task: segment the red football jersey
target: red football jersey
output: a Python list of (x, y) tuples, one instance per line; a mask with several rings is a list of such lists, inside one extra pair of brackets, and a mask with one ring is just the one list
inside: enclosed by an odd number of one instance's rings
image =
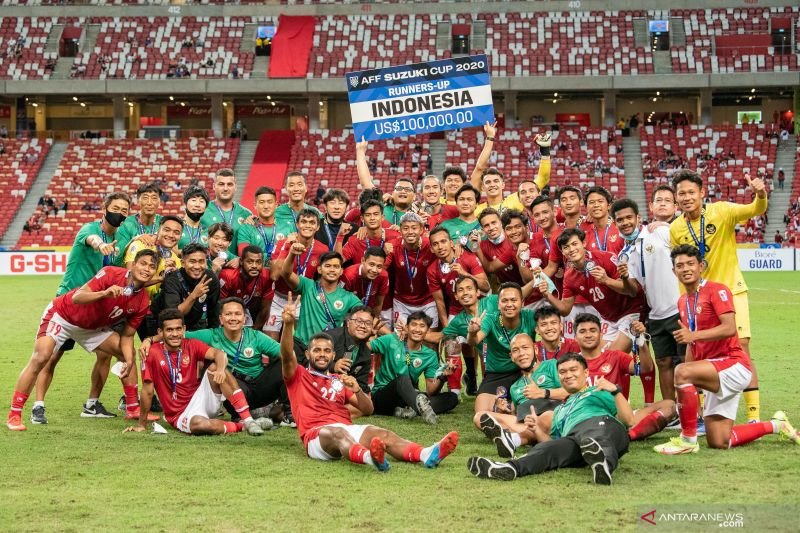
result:
[(580, 347), (574, 339), (567, 339), (563, 338), (562, 337), (556, 351), (547, 351), (542, 341), (535, 341), (535, 351), (537, 360), (541, 362), (542, 361), (551, 359), (555, 359), (569, 352), (581, 353)]
[(588, 366), (589, 375), (587, 384), (591, 386), (595, 385), (600, 377), (604, 377), (608, 381), (622, 387), (624, 376), (631, 374), (631, 366), (635, 360), (631, 354), (616, 350), (604, 350), (598, 357), (591, 359), (586, 359)]
[(617, 255), (624, 247), (624, 240), (615, 224), (608, 222), (605, 229), (599, 229), (590, 222), (580, 228), (586, 233), (585, 245), (587, 250), (596, 251), (605, 251)]
[[(564, 278), (563, 299), (579, 295), (583, 296), (598, 312), (603, 319), (614, 322), (629, 314), (641, 312), (641, 302), (639, 298), (631, 298), (615, 291), (603, 284), (598, 283), (590, 274), (576, 270), (571, 266), (566, 270)], [(587, 251), (587, 262), (592, 261), (605, 270), (608, 276), (614, 279), (620, 279), (616, 266), (612, 261), (612, 253), (596, 251), (592, 252)]]
[[(443, 204), (442, 208), (440, 211), (441, 218), (440, 219), (440, 223), (450, 219), (456, 218), (460, 215), (458, 209), (456, 205), (447, 204)], [(431, 230), (432, 228), (435, 226), (431, 226)]]
[[(344, 221), (349, 223), (355, 226), (362, 226), (361, 213), (360, 208), (352, 208), (345, 213)], [(391, 228), (391, 223), (385, 219), (384, 219), (382, 223), (382, 228)]]
[(425, 305), (433, 301), (427, 279), (428, 266), (438, 261), (435, 255), (431, 251), (428, 239), (423, 239), (418, 250), (414, 251), (408, 251), (403, 243), (395, 244), (393, 252), (387, 256), (386, 265), (390, 272), (394, 285), (392, 293), (393, 298), (406, 305), (416, 307)]
[(380, 295), (386, 296), (389, 291), (389, 274), (385, 269), (381, 271), (379, 275), (375, 280), (369, 281), (361, 276), (362, 264), (354, 264), (344, 270), (341, 280), (345, 289), (357, 295), (361, 300), (363, 304), (372, 307), (375, 305), (377, 297)]
[[(293, 264), (293, 272), (313, 280), (315, 277), (319, 260), (319, 256), (329, 251), (328, 246), (319, 241), (314, 240), (310, 248), (304, 253), (299, 256), (295, 257)], [(286, 242), (286, 240), (280, 240), (276, 245), (277, 260), (284, 260), (288, 257), (291, 244)], [(274, 288), (275, 292), (286, 295), (290, 289), (283, 279), (279, 278), (275, 283)]]
[[(446, 273), (442, 271), (443, 264), (438, 259), (429, 266), (427, 273), (428, 286), (431, 293), (441, 290), (444, 295), (448, 310), (448, 314), (455, 315), (464, 310), (458, 302), (455, 297), (455, 283), (459, 275), (451, 269)], [(484, 271), (479, 261), (475, 255), (465, 251), (456, 261), (467, 272), (473, 275), (484, 274)]]
[[(557, 239), (565, 229), (561, 224), (552, 229), (550, 238), (547, 247), (549, 251), (548, 262), (552, 262), (558, 266), (555, 274), (552, 279), (563, 298), (563, 288), (565, 271), (565, 267), (562, 253), (557, 243)], [(586, 299), (581, 295), (575, 295), (575, 304), (587, 304)]]
[(174, 426), (178, 418), (185, 410), (200, 385), (202, 377), (200, 371), (205, 362), (205, 356), (210, 348), (207, 344), (195, 339), (184, 339), (180, 351), (166, 353), (166, 348), (163, 342), (152, 344), (145, 359), (142, 364), (142, 382), (152, 382), (161, 404), (167, 422)]
[(398, 241), (401, 237), (400, 233), (391, 229), (384, 229), (381, 238), (372, 238), (358, 239), (355, 234), (350, 237), (342, 250), (342, 255), (345, 261), (361, 262), (360, 261), (368, 247), (378, 247), (383, 248), (387, 242), (391, 242), (396, 246)]
[(509, 239), (505, 238), (498, 244), (494, 244), (488, 239), (481, 240), (479, 244), (485, 258), (489, 261), (498, 260), (507, 266), (494, 273), (500, 283), (507, 282), (514, 282), (522, 285), (523, 283), (517, 260), (516, 249)]
[[(80, 289), (76, 288), (57, 298), (53, 302), (53, 309), (62, 317), (74, 325), (87, 330), (92, 330), (110, 327), (123, 320), (135, 329), (140, 325), (149, 311), (150, 301), (147, 292), (141, 289), (128, 296), (123, 295), (111, 298), (103, 298), (89, 304), (74, 304), (71, 297)], [(86, 284), (91, 292), (97, 292), (105, 290), (113, 286), (127, 287), (130, 283), (127, 269), (121, 267), (105, 266)]]
[(263, 300), (270, 298), (272, 294), (273, 283), (270, 277), (270, 273), (268, 269), (262, 268), (260, 275), (252, 279), (247, 279), (240, 268), (236, 269), (230, 268), (223, 268), (219, 273), (220, 291), (219, 300), (230, 297), (236, 297), (242, 299), (251, 315), (251, 317), (255, 317), (259, 312), (261, 308)]
[[(711, 329), (721, 324), (720, 317), (727, 313), (735, 313), (732, 294), (728, 287), (720, 283), (704, 280), (696, 295), (682, 294), (677, 302), (682, 324), (690, 329), (691, 321), (697, 321), (694, 331)], [(737, 335), (715, 341), (698, 341), (691, 344), (692, 360), (709, 360), (720, 371), (737, 363), (743, 364), (746, 368), (751, 369), (750, 358), (742, 348)]]
[(306, 445), (317, 433), (310, 430), (334, 423), (353, 424), (346, 405), (353, 394), (335, 375), (327, 375), (298, 366), (293, 376), (285, 381), (292, 411), (300, 437)]

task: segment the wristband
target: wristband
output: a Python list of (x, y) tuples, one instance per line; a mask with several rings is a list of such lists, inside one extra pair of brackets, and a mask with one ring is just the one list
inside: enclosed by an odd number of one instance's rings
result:
[(545, 399), (550, 399), (551, 395), (551, 393), (550, 389), (545, 389), (544, 396)]
[(486, 139), (487, 141), (491, 141), (493, 142), (495, 141), (495, 137), (493, 137), (487, 136)]
[(622, 390), (617, 384), (615, 391), (611, 391), (612, 396), (615, 396), (623, 391)]

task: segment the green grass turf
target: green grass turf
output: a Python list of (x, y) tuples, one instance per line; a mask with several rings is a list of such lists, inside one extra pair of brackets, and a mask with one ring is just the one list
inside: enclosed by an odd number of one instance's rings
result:
[[(506, 483), (474, 479), (465, 468), (468, 455), (493, 455), (494, 447), (471, 425), (472, 403), (467, 399), (453, 414), (442, 416), (438, 427), (378, 416), (369, 420), (426, 445), (454, 428), (462, 434), (458, 450), (434, 471), (395, 461), (388, 475), (345, 462), (325, 463), (307, 459), (295, 430), (282, 428), (257, 439), (246, 435), (194, 438), (171, 431), (165, 436), (122, 433), (126, 421), (81, 419), (78, 415), (87, 393), (92, 357), (78, 348), (63, 358), (47, 400), (49, 426), (31, 426), (22, 434), (0, 429), (0, 531), (204, 530), (237, 531), (265, 527), (273, 531), (360, 530), (419, 531), (574, 530), (603, 531), (634, 528), (640, 513), (667, 504), (745, 504), (776, 503), (796, 506), (800, 448), (768, 436), (760, 442), (732, 451), (703, 450), (695, 456), (661, 457), (650, 449), (674, 433), (662, 434), (632, 445), (630, 453), (622, 459), (612, 487), (593, 486), (588, 469), (569, 469)], [(783, 408), (800, 426), (800, 400), (796, 394), (795, 333), (800, 330), (800, 273), (747, 274), (754, 335), (753, 350), (761, 379), (762, 419)], [(0, 363), (0, 398), (4, 415), (18, 374), (28, 359), (40, 315), (58, 284), (55, 277), (0, 277), (2, 359)], [(122, 390), (113, 375), (102, 397), (108, 408), (115, 407)], [(633, 405), (641, 403), (641, 388), (633, 382)], [(27, 405), (23, 416), (28, 419), (32, 402)]]

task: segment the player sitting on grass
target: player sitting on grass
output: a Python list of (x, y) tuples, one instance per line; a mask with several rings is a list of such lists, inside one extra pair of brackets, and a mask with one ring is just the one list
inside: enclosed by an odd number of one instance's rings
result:
[(536, 437), (523, 422), (533, 407), (539, 419), (539, 424), (549, 428), (553, 410), (567, 398), (568, 392), (560, 386), (555, 358), (545, 360), (537, 359), (534, 342), (531, 336), (522, 332), (512, 339), (510, 353), (512, 361), (521, 369), (522, 376), (511, 385), (509, 392), (511, 402), (501, 398), (497, 399), (493, 411), (481, 411), (476, 413), (473, 419), (474, 424), (489, 438), (495, 443), (501, 457), (511, 458), (519, 446), (536, 442)]
[[(127, 401), (127, 418), (139, 418), (137, 376), (134, 365), (134, 335), (149, 309), (149, 298), (143, 287), (152, 279), (156, 269), (156, 252), (146, 249), (137, 253), (129, 269), (109, 266), (103, 268), (83, 286), (56, 298), (47, 307), (42, 317), (31, 358), (18, 379), (12, 398), (12, 403), (6, 426), (12, 431), (24, 431), (27, 427), (21, 423), (21, 413), (39, 373), (55, 352), (70, 340), (74, 340), (90, 353), (99, 350), (113, 355), (125, 363), (120, 376)], [(126, 322), (120, 334), (112, 330), (111, 326), (121, 321)]]
[(588, 365), (583, 357), (574, 353), (567, 353), (558, 359), (558, 375), (562, 386), (570, 395), (568, 399), (554, 410), (551, 428), (548, 432), (537, 416), (533, 407), (525, 418), (525, 425), (538, 442), (525, 456), (503, 463), (483, 457), (470, 457), (467, 464), (469, 471), (477, 477), (507, 480), (560, 468), (589, 465), (592, 470), (594, 483), (610, 485), (612, 481), (611, 475), (617, 466), (619, 458), (628, 451), (629, 439), (626, 425), (633, 421), (633, 413), (619, 386), (601, 378), (592, 386), (588, 386)]
[(704, 417), (707, 443), (712, 448), (728, 448), (742, 445), (774, 432), (800, 445), (800, 435), (791, 425), (782, 411), (776, 412), (770, 422), (757, 422), (734, 426), (740, 397), (752, 378), (750, 359), (741, 346), (737, 334), (733, 295), (726, 285), (701, 278), (706, 264), (698, 248), (683, 244), (673, 249), (671, 256), (675, 273), (686, 291), (677, 302), (682, 326), (672, 334), (678, 342), (687, 345), (685, 362), (676, 366), (674, 375), (681, 426), (681, 435), (655, 447), (656, 452), (667, 455), (697, 453), (700, 449), (697, 441), (698, 387), (705, 391)]
[(295, 302), (289, 292), (287, 302), (283, 309), (283, 330), (281, 334), (281, 350), (282, 370), (298, 431), (310, 459), (330, 460), (346, 456), (352, 463), (369, 464), (381, 471), (389, 470), (389, 464), (385, 457), (386, 453), (399, 460), (410, 462), (421, 462), (425, 467), (434, 468), (456, 448), (459, 433), (450, 432), (440, 441), (426, 448), (401, 438), (391, 431), (371, 425), (353, 425), (346, 404), (354, 405), (361, 413), (372, 414), (373, 406), (370, 397), (363, 391), (354, 377), (347, 375), (330, 374), (328, 370), (334, 355), (334, 347), (330, 336), (323, 332), (314, 334), (309, 340), (305, 356), (308, 360), (308, 368), (299, 365), (294, 350), (295, 307), (300, 304), (300, 295)]
[[(182, 313), (171, 307), (160, 312), (158, 318), (158, 334), (163, 340), (152, 344), (142, 362), (142, 378), (141, 413), (138, 426), (126, 427), (125, 431), (141, 432), (146, 430), (147, 418), (154, 392), (161, 398), (165, 418), (174, 427), (184, 433), (195, 435), (215, 435), (245, 431), (257, 437), (273, 426), (270, 419), (253, 419), (244, 395), (233, 375), (226, 370), (227, 358), (225, 353), (198, 340), (185, 338), (185, 327)], [(241, 418), (241, 422), (228, 422), (214, 418), (226, 397)], [(203, 374), (202, 369), (208, 360), (212, 362)]]

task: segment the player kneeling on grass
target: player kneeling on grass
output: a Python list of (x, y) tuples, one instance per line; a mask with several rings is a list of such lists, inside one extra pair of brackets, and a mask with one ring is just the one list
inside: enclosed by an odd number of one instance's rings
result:
[(703, 279), (702, 275), (705, 265), (699, 250), (692, 245), (679, 245), (671, 251), (674, 272), (686, 291), (677, 302), (682, 326), (672, 333), (678, 343), (687, 345), (685, 362), (675, 368), (674, 376), (681, 430), (680, 436), (654, 448), (659, 454), (674, 455), (698, 452), (697, 429), (699, 404), (697, 387), (706, 391), (703, 411), (707, 442), (710, 448), (728, 448), (742, 445), (774, 432), (800, 445), (800, 434), (791, 426), (783, 411), (777, 411), (770, 422), (757, 422), (734, 426), (740, 397), (752, 379), (750, 358), (741, 346), (737, 334), (733, 296), (729, 288), (723, 284)]
[(532, 408), (524, 423), (539, 443), (524, 456), (505, 463), (494, 461), (484, 457), (470, 457), (467, 466), (471, 473), (478, 477), (507, 480), (560, 468), (588, 465), (592, 468), (594, 483), (610, 485), (612, 481), (611, 475), (616, 468), (620, 457), (628, 451), (629, 439), (626, 426), (633, 422), (633, 412), (619, 387), (600, 377), (594, 386), (587, 386), (588, 364), (580, 354), (568, 353), (558, 359), (558, 375), (562, 386), (570, 395), (566, 401), (555, 409), (552, 419), (552, 426), (548, 434)]
[(515, 336), (511, 341), (511, 359), (521, 369), (522, 375), (510, 388), (510, 403), (505, 399), (497, 398), (494, 411), (481, 411), (475, 414), (473, 422), (482, 432), (496, 444), (499, 456), (510, 459), (519, 446), (536, 442), (536, 436), (524, 423), (525, 417), (534, 409), (538, 418), (538, 423), (546, 433), (550, 427), (553, 411), (568, 395), (567, 391), (561, 387), (555, 359), (539, 360), (536, 356), (534, 341), (530, 335), (522, 333)]
[[(158, 318), (158, 334), (163, 340), (151, 345), (142, 363), (142, 374), (141, 415), (137, 426), (127, 427), (125, 431), (141, 432), (146, 430), (147, 418), (154, 392), (160, 397), (166, 421), (181, 432), (194, 435), (214, 435), (239, 432), (245, 430), (252, 435), (260, 435), (264, 433), (263, 427), (272, 428), (272, 421), (267, 419), (253, 420), (244, 395), (233, 375), (226, 370), (227, 356), (223, 351), (213, 348), (198, 340), (185, 338), (185, 327), (183, 314), (173, 307), (160, 312)], [(213, 418), (227, 397), (241, 418), (241, 422), (229, 422)], [(203, 374), (203, 367), (208, 361), (212, 362)]]
[(434, 468), (456, 448), (459, 433), (450, 432), (440, 441), (426, 448), (401, 438), (391, 431), (372, 425), (353, 425), (346, 404), (354, 405), (361, 413), (372, 414), (373, 406), (370, 397), (363, 391), (354, 377), (347, 375), (330, 374), (328, 370), (335, 353), (332, 338), (326, 333), (318, 333), (310, 337), (305, 355), (308, 361), (308, 368), (299, 366), (294, 351), (295, 310), (301, 298), (294, 301), (290, 292), (282, 312), (283, 328), (281, 335), (281, 352), (282, 370), (298, 431), (309, 457), (320, 460), (330, 460), (346, 456), (352, 463), (369, 464), (381, 471), (389, 470), (389, 464), (385, 457), (386, 453), (399, 460), (410, 462), (421, 462), (425, 467)]
[[(148, 313), (149, 299), (144, 287), (154, 276), (156, 269), (156, 253), (151, 250), (143, 250), (137, 253), (129, 269), (109, 266), (103, 268), (83, 286), (56, 298), (47, 307), (42, 317), (31, 358), (18, 379), (12, 399), (11, 409), (8, 416), (7, 427), (14, 431), (25, 431), (26, 427), (21, 421), (22, 410), (39, 374), (50, 359), (68, 340), (74, 340), (89, 352), (100, 351), (111, 354), (125, 363), (120, 375), (127, 400), (127, 419), (139, 418), (137, 375), (134, 365), (134, 335)], [(125, 322), (120, 334), (110, 328), (120, 322)]]

